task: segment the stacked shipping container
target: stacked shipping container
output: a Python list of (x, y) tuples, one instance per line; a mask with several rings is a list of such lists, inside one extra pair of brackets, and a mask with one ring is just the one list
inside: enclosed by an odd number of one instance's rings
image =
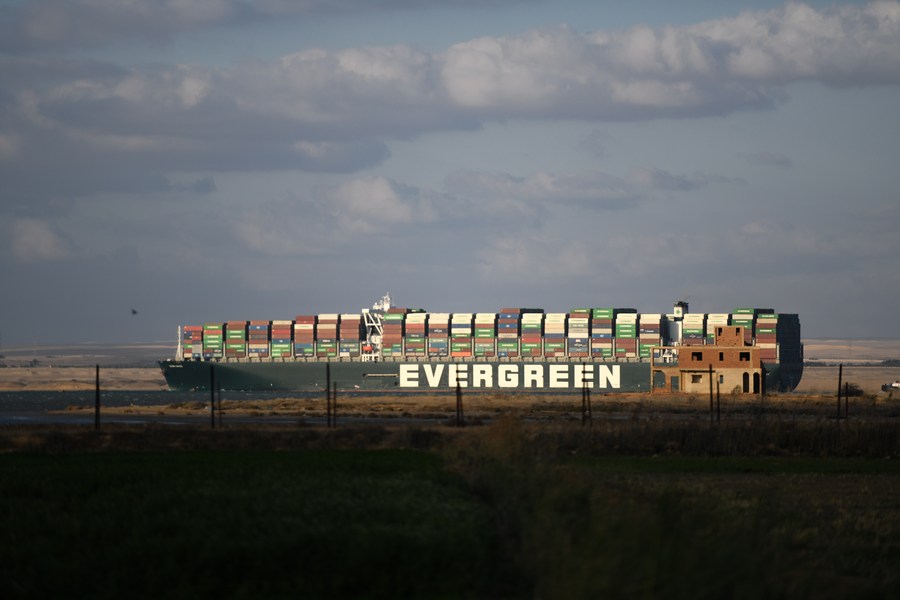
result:
[(319, 314), (315, 325), (316, 351), (316, 357), (321, 358), (335, 358), (338, 354), (338, 338), (339, 314)]
[(222, 358), (223, 354), (223, 324), (219, 323), (208, 323), (203, 325), (203, 348), (202, 352), (204, 359)]
[(408, 310), (404, 308), (391, 308), (382, 318), (382, 325), (383, 329), (382, 340), (382, 354), (385, 356), (402, 356), (403, 352), (403, 344), (404, 328), (406, 317)]
[(203, 352), (203, 326), (184, 326), (182, 329), (182, 350), (183, 356), (187, 359), (202, 358)]
[(566, 347), (566, 313), (547, 313), (544, 318), (544, 356), (549, 357), (560, 357), (565, 355)]
[(497, 315), (494, 313), (476, 313), (474, 321), (474, 345), (473, 349), (475, 357), (492, 357), (496, 356), (496, 327)]
[(426, 339), (427, 313), (423, 312), (415, 312), (406, 314), (404, 342), (405, 352), (405, 356), (420, 357), (427, 356)]
[(620, 309), (615, 316), (615, 356), (618, 358), (635, 358), (638, 354), (638, 316), (636, 312), (625, 312)]
[(639, 315), (638, 324), (638, 353), (640, 358), (650, 358), (652, 347), (663, 345), (663, 333), (664, 327), (662, 314), (651, 314), (643, 313)]
[(473, 313), (453, 313), (451, 317), (450, 329), (450, 340), (451, 350), (450, 355), (453, 357), (472, 357)]
[(685, 345), (703, 345), (705, 341), (706, 331), (706, 315), (703, 313), (686, 313), (683, 318), (682, 337), (682, 343)]
[[(758, 346), (764, 361), (803, 362), (799, 320), (796, 314), (780, 315), (763, 308), (739, 308), (730, 313), (711, 314), (685, 313), (681, 322), (675, 315), (643, 314), (628, 308), (572, 308), (569, 313), (545, 313), (540, 309), (504, 308), (497, 313), (426, 313), (420, 309), (391, 308), (382, 318), (383, 330), (381, 355), (388, 358), (414, 357), (421, 358), (516, 358), (649, 358), (653, 346), (667, 345), (673, 332), (679, 333), (684, 345), (714, 344), (716, 327), (736, 324), (744, 328), (746, 343)], [(357, 314), (298, 315), (293, 321), (235, 321), (183, 327), (181, 337), (182, 352), (185, 359), (259, 359), (360, 357), (365, 336), (362, 316)]]
[(613, 340), (614, 336), (613, 321), (615, 312), (613, 308), (594, 308), (591, 312), (592, 319), (591, 326), (591, 353), (592, 357), (598, 358), (602, 357), (611, 358), (614, 352), (614, 345)]
[(247, 357), (247, 327), (248, 323), (245, 321), (228, 321), (225, 325), (225, 354), (226, 358), (240, 359)]
[(248, 353), (251, 358), (265, 358), (269, 357), (269, 321), (255, 320), (250, 320), (248, 327)]
[(522, 356), (543, 356), (543, 313), (537, 312), (525, 312), (521, 314), (520, 324), (520, 352)]
[(585, 358), (590, 356), (590, 321), (591, 317), (590, 310), (586, 308), (573, 308), (568, 315), (567, 340), (567, 355), (576, 358)]
[(450, 332), (450, 313), (430, 313), (428, 317), (428, 324), (427, 328), (428, 332), (427, 344), (429, 357), (445, 357), (449, 356), (450, 348), (449, 338)]
[(274, 358), (287, 358), (293, 356), (293, 342), (292, 338), (293, 328), (293, 322), (288, 320), (275, 320), (271, 322), (270, 329), (271, 340), (270, 347), (270, 356)]
[(519, 352), (521, 315), (521, 309), (517, 308), (502, 308), (498, 314), (497, 323), (497, 355), (500, 357), (515, 357), (519, 356)]
[(317, 317), (313, 315), (299, 315), (295, 317), (293, 328), (294, 332), (294, 356), (301, 357), (307, 358), (315, 356), (315, 328), (317, 321)]
[(339, 344), (338, 351), (340, 357), (358, 357), (360, 353), (361, 342), (364, 338), (364, 331), (362, 325), (362, 318), (360, 314), (341, 314), (339, 326)]

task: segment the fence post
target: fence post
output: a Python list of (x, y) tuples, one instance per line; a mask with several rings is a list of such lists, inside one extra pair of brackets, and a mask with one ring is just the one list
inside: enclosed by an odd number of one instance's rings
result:
[(212, 362), (210, 365), (210, 391), (211, 395), (210, 406), (211, 428), (215, 430), (215, 418), (216, 396), (216, 386), (214, 370), (214, 365)]
[(100, 369), (99, 365), (96, 365), (95, 386), (95, 405), (94, 426), (95, 430), (100, 430)]
[(590, 390), (588, 382), (584, 379), (582, 390), (582, 427), (588, 422), (592, 427), (592, 410), (590, 398)]
[(332, 419), (331, 390), (331, 386), (330, 363), (326, 363), (326, 427), (330, 428)]
[(464, 427), (464, 417), (462, 396), (461, 387), (460, 383), (457, 380), (456, 391), (456, 423), (457, 427)]
[(840, 419), (841, 417), (841, 402), (842, 380), (842, 370), (843, 364), (842, 366), (842, 362), (839, 366), (839, 379), (838, 383), (837, 404), (837, 418)]
[(586, 401), (588, 418), (589, 424), (591, 428), (593, 424), (592, 416), (591, 393), (590, 387), (586, 383), (585, 388)]
[(720, 407), (721, 409), (720, 402), (720, 384), (718, 380), (716, 382), (716, 419), (717, 423), (720, 423), (721, 414)]
[(337, 383), (336, 381), (332, 383), (332, 420), (332, 428), (336, 428), (337, 424)]

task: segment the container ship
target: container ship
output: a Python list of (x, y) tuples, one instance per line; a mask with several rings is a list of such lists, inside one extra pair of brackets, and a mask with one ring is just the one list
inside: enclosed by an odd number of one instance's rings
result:
[(170, 390), (217, 390), (324, 392), (330, 385), (344, 391), (388, 391), (429, 392), (465, 388), (480, 390), (578, 391), (586, 387), (601, 392), (705, 391), (715, 382), (721, 392), (746, 394), (794, 390), (802, 377), (803, 355), (798, 314), (779, 314), (769, 308), (739, 308), (720, 314), (690, 313), (687, 302), (676, 302), (671, 313), (640, 313), (632, 308), (575, 308), (558, 314), (534, 308), (501, 308), (497, 313), (441, 313), (393, 306), (389, 294), (361, 313), (300, 315), (291, 320), (231, 321), (180, 326), (175, 358), (159, 363)]

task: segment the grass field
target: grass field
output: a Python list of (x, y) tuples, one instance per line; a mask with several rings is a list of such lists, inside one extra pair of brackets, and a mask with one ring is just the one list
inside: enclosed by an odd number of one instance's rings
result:
[(348, 597), (463, 596), (490, 591), (484, 568), (492, 562), (488, 509), (465, 490), (457, 478), (443, 471), (438, 456), (413, 451), (322, 450), (297, 452), (246, 451), (28, 456), (0, 456), (3, 526), (0, 547), (0, 587), (5, 598), (20, 597)]
[(482, 427), (386, 427), (209, 429), (110, 427), (98, 432), (76, 428), (13, 428), (0, 430), (0, 595), (4, 597), (354, 597), (691, 598), (749, 597), (894, 598), (900, 593), (900, 433), (895, 419), (796, 422), (737, 420), (714, 427), (698, 422), (625, 421), (597, 423), (594, 427), (532, 423), (506, 418)]

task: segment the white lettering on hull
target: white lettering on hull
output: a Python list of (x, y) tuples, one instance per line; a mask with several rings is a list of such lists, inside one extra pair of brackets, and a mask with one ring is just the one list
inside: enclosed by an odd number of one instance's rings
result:
[(550, 365), (550, 383), (549, 387), (554, 389), (567, 388), (569, 387), (568, 382), (568, 365)]
[(399, 365), (399, 387), (404, 388), (453, 388), (458, 387), (481, 388), (491, 388), (578, 389), (582, 388), (621, 389), (621, 365), (593, 364), (517, 364), (412, 363)]
[(477, 387), (492, 388), (493, 386), (493, 370), (491, 369), (491, 365), (472, 365), (472, 387), (479, 388)]
[(422, 365), (425, 376), (429, 387), (434, 388), (439, 387), (441, 376), (444, 370), (445, 366), (444, 364), (438, 364), (432, 365), (426, 364)]

